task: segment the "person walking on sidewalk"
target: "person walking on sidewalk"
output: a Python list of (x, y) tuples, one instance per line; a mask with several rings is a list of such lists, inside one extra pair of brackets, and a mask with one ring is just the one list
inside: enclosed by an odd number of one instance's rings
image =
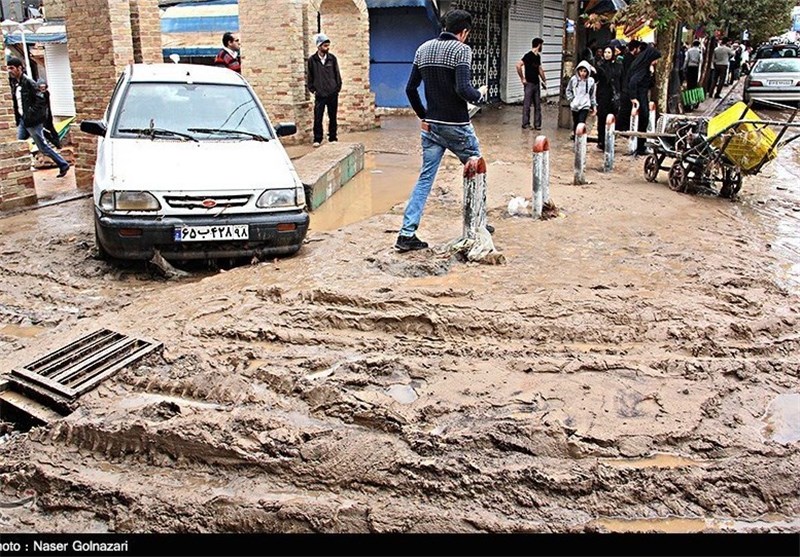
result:
[(594, 79), (590, 74), (594, 72), (594, 68), (584, 59), (577, 66), (575, 75), (572, 76), (565, 90), (566, 98), (570, 105), (573, 124), (571, 138), (573, 138), (578, 124), (585, 123), (589, 113), (596, 114), (597, 107), (596, 92), (596, 84)]
[[(409, 199), (404, 213), (402, 226), (395, 244), (395, 249), (401, 252), (426, 249), (428, 244), (420, 240), (416, 235), (426, 202), (445, 151), (450, 149), (464, 165), (471, 158), (481, 156), (478, 139), (469, 118), (467, 103), (477, 103), (486, 98), (487, 85), (475, 89), (471, 83), (472, 49), (465, 43), (472, 27), (472, 15), (464, 10), (450, 10), (443, 18), (444, 31), (435, 39), (427, 41), (417, 49), (406, 89), (407, 96), (413, 109), (421, 121), (421, 137), (423, 156), (419, 177)], [(423, 105), (417, 88), (424, 82), (428, 107)]]
[(687, 90), (691, 90), (697, 88), (699, 79), (699, 74), (702, 61), (702, 53), (700, 49), (700, 40), (694, 40), (691, 48), (688, 49), (684, 61), (684, 69), (686, 77)]
[(313, 147), (319, 147), (323, 139), (323, 116), (327, 108), (329, 122), (328, 131), (329, 143), (338, 141), (337, 129), (338, 95), (342, 87), (342, 80), (337, 58), (329, 51), (331, 42), (325, 34), (321, 33), (315, 37), (317, 52), (311, 55), (308, 60), (308, 90), (315, 95), (313, 132)]
[(65, 177), (70, 167), (68, 162), (48, 144), (44, 137), (44, 126), (47, 119), (48, 110), (46, 97), (35, 82), (24, 73), (23, 64), (18, 58), (11, 57), (7, 61), (8, 71), (14, 91), (14, 99), (15, 117), (18, 128), (17, 137), (20, 141), (32, 138), (39, 151), (54, 161), (59, 169), (58, 177)]
[(621, 95), (621, 84), (622, 64), (615, 59), (614, 49), (609, 45), (603, 49), (602, 58), (597, 67), (597, 91), (596, 95), (598, 104), (597, 117), (598, 149), (604, 149), (605, 145), (606, 119), (609, 114), (618, 115), (620, 109)]
[(239, 35), (229, 32), (224, 32), (222, 39), (223, 47), (216, 56), (214, 62), (215, 66), (225, 67), (240, 74), (241, 74), (241, 63), (240, 40)]
[[(644, 44), (631, 65), (628, 78), (628, 87), (631, 100), (637, 100), (639, 105), (638, 132), (646, 132), (649, 120), (649, 92), (654, 84), (654, 67), (661, 55), (660, 51), (649, 44)], [(646, 155), (646, 140), (642, 137), (638, 137), (636, 155)]]
[(546, 89), (546, 78), (541, 61), (541, 52), (543, 44), (543, 39), (537, 37), (532, 40), (532, 47), (515, 66), (524, 89), (522, 129), (530, 129), (530, 111), (532, 105), (534, 110), (534, 128), (540, 131), (542, 124), (541, 97), (541, 91), (540, 87)]
[(729, 39), (725, 37), (721, 39), (721, 44), (714, 49), (712, 62), (714, 66), (716, 90), (715, 89), (714, 98), (720, 99), (722, 89), (726, 82), (732, 51), (729, 47)]

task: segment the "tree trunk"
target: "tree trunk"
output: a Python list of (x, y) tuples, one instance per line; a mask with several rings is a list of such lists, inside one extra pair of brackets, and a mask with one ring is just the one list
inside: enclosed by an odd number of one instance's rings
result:
[(678, 21), (671, 21), (665, 29), (658, 31), (656, 39), (656, 48), (660, 51), (662, 56), (656, 66), (656, 95), (657, 109), (659, 114), (663, 114), (675, 109), (673, 99), (670, 99), (670, 78), (679, 80), (676, 74), (676, 56), (677, 52), (676, 45), (676, 35), (681, 25)]
[(558, 127), (568, 129), (572, 127), (572, 116), (570, 107), (565, 95), (566, 87), (574, 72), (577, 62), (578, 54), (583, 46), (585, 31), (579, 19), (578, 0), (564, 0), (564, 17), (574, 21), (574, 33), (568, 34), (565, 29), (562, 47), (562, 70), (560, 87)]

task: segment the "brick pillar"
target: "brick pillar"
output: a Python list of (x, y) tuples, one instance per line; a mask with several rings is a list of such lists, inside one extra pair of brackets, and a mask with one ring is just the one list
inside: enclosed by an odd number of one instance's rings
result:
[(130, 0), (131, 24), (134, 58), (137, 63), (158, 63), (163, 62), (160, 15), (157, 0)]
[[(37, 203), (37, 198), (31, 166), (32, 161), (28, 143), (16, 139), (16, 129), (11, 92), (6, 82), (0, 86), (0, 211), (16, 207)], [(7, 76), (7, 69), (2, 58), (0, 62), (0, 75)]]
[[(375, 95), (370, 91), (369, 70), (369, 18), (365, 0), (312, 0), (312, 9), (316, 6), (321, 15), (321, 29), (331, 40), (331, 52), (336, 55), (339, 61), (343, 84), (339, 99), (339, 123), (343, 130), (363, 130), (377, 127), (379, 123), (375, 110)], [(310, 52), (316, 51), (316, 47), (313, 43), (314, 32), (309, 37)]]
[(280, 122), (291, 121), (297, 123), (298, 133), (292, 138), (283, 138), (287, 143), (310, 140), (313, 117), (313, 103), (309, 100), (305, 85), (305, 61), (307, 28), (305, 15), (306, 9), (304, 0), (239, 0), (239, 22), (243, 57), (242, 62), (243, 74), (252, 86), (265, 106), (274, 125)]
[[(127, 0), (69, 0), (66, 4), (66, 22), (69, 52), (78, 121), (89, 119), (101, 119), (117, 80), (126, 65), (134, 62), (130, 7)], [(98, 138), (76, 130), (72, 138), (76, 151), (75, 173), (77, 188), (91, 188)]]

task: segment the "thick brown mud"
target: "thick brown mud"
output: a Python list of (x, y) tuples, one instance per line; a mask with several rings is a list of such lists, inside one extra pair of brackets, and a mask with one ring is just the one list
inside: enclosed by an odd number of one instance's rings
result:
[(546, 130), (552, 139), (552, 194), (561, 216), (544, 222), (505, 214), (512, 196), (530, 196), (532, 132), (518, 129), (519, 106), (485, 111), (475, 122), (488, 165), (490, 221), (495, 225), (494, 243), (508, 259), (504, 266), (463, 264), (442, 249), (461, 233), (461, 168), (456, 158), (446, 157), (433, 189), (419, 234), (433, 249), (398, 255), (392, 248), (420, 155), (415, 118), (387, 117), (382, 130), (348, 135), (346, 141), (363, 141), (372, 153), (372, 169), (398, 180), (401, 193), (378, 192), (376, 209), (360, 207), (343, 221), (318, 218), (307, 243), (296, 257), (224, 269), (192, 269), (189, 278), (167, 280), (145, 265), (113, 265), (94, 259), (90, 199), (0, 218), (0, 343), (3, 370), (13, 369), (100, 326), (164, 342), (164, 351), (124, 370), (82, 398), (78, 410), (60, 421), (22, 433), (7, 425), (0, 433), (0, 502), (29, 500), (19, 506), (0, 506), (0, 532), (360, 532), (799, 531), (800, 445), (797, 407), (800, 388), (797, 217), (797, 152), (788, 147), (761, 175), (746, 180), (739, 202), (671, 192), (663, 172), (656, 184), (644, 182), (640, 161), (620, 154), (614, 174), (602, 174), (602, 154), (591, 145), (586, 186), (572, 186), (572, 150), (565, 131)]

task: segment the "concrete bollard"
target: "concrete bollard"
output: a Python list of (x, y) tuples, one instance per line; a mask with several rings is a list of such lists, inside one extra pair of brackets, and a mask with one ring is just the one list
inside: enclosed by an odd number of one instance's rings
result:
[(486, 176), (487, 168), (484, 158), (472, 157), (465, 164), (463, 177), (464, 201), (463, 226), (463, 239), (474, 240), (478, 237), (478, 231), (486, 226), (487, 220), (487, 187)]
[(657, 115), (656, 110), (656, 103), (652, 101), (649, 104), (649, 110), (648, 121), (647, 132), (651, 133), (655, 133)]
[(549, 141), (545, 135), (540, 135), (536, 137), (533, 146), (533, 171), (532, 194), (532, 217), (535, 219), (541, 219), (544, 204), (549, 201)]
[[(632, 108), (630, 126), (630, 131), (638, 131), (639, 113), (639, 104), (638, 100), (634, 99), (632, 101)], [(629, 154), (635, 154), (637, 150), (638, 138), (634, 137), (629, 137)]]
[(575, 156), (574, 163), (574, 185), (581, 185), (586, 184), (585, 174), (585, 170), (587, 146), (587, 129), (585, 124), (581, 123), (577, 125), (575, 132), (574, 149)]
[(604, 153), (604, 159), (603, 172), (612, 172), (614, 167), (615, 145), (615, 117), (613, 114), (609, 114), (606, 119), (606, 123)]

